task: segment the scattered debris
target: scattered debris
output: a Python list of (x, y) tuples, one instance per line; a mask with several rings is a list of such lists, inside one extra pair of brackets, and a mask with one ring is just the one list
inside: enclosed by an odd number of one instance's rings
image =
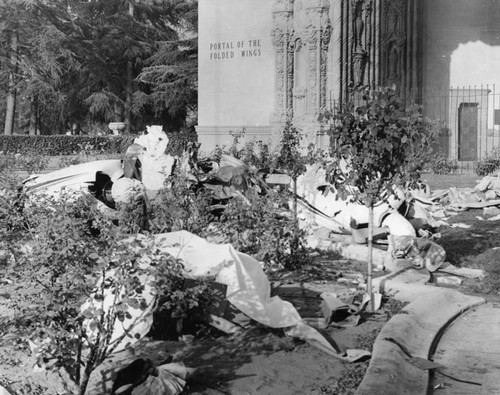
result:
[(467, 229), (471, 228), (471, 225), (462, 223), (454, 223), (450, 225), (450, 227), (455, 228), (460, 228)]
[(400, 259), (404, 258), (412, 263), (417, 267), (421, 268), (425, 268), (432, 272), (436, 271), (439, 267), (443, 265), (445, 261), (446, 253), (442, 247), (435, 243), (429, 240), (414, 237), (404, 236), (401, 237), (391, 236), (390, 240), (392, 257), (395, 259)]
[[(270, 284), (259, 262), (253, 258), (237, 251), (229, 244), (212, 244), (201, 238), (185, 231), (146, 236), (138, 235), (134, 243), (127, 243), (123, 245), (134, 245), (134, 248), (154, 247), (157, 251), (174, 256), (181, 261), (187, 278), (215, 278), (215, 282), (227, 285), (226, 296), (228, 302), (247, 316), (261, 324), (273, 328), (283, 328), (287, 334), (304, 339), (319, 348), (343, 360), (352, 360), (358, 352), (354, 350), (351, 356), (342, 355), (331, 345), (331, 341), (315, 329), (305, 324), (294, 306), (276, 296), (271, 297), (271, 289)], [(145, 306), (127, 310), (130, 314), (122, 321), (116, 323), (112, 336), (112, 342), (120, 342), (116, 346), (117, 351), (129, 347), (146, 335), (152, 323), (152, 309), (155, 303), (154, 293), (151, 287), (152, 278), (144, 278), (141, 282), (144, 286), (143, 294)], [(99, 298), (91, 297), (82, 307), (82, 312), (98, 309), (106, 314), (117, 299), (111, 284)], [(227, 328), (226, 332), (232, 333), (235, 327), (221, 317), (212, 316), (212, 322), (219, 328)], [(85, 323), (91, 339), (97, 323), (94, 318), (88, 318)], [(146, 268), (149, 263), (146, 259), (139, 263), (142, 268)], [(112, 273), (107, 273), (106, 278), (113, 278)], [(358, 355), (367, 356), (366, 351)]]
[(112, 388), (112, 394), (128, 394), (132, 395), (147, 394), (163, 394), (176, 395), (181, 393), (184, 389), (188, 376), (192, 374), (194, 370), (187, 368), (180, 362), (172, 362), (161, 364), (157, 366), (149, 359), (140, 358), (135, 360), (127, 366), (117, 372)]
[(436, 283), (439, 285), (446, 286), (457, 287), (461, 285), (463, 281), (463, 279), (459, 277), (450, 275), (446, 275), (444, 276), (436, 276)]

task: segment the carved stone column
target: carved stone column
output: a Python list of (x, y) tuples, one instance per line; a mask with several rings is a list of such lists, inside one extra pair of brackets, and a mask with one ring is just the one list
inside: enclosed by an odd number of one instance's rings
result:
[(378, 25), (377, 21), (378, 13), (378, 8), (377, 3), (381, 0), (346, 0), (342, 2), (340, 23), (341, 21), (341, 37), (340, 41), (341, 61), (341, 75), (342, 87), (340, 96), (341, 100), (348, 100), (355, 99), (366, 87), (373, 87), (378, 84)]
[(291, 40), (293, 33), (293, 10), (294, 0), (276, 0), (273, 9), (273, 28), (271, 33), (275, 54), (275, 100), (273, 117), (272, 122), (275, 125), (282, 125), (292, 117), (292, 110), (293, 106), (292, 99), (293, 75), (293, 48), (291, 44)]
[(276, 81), (275, 104), (273, 119), (275, 134), (285, 122), (290, 121), (304, 132), (305, 143), (316, 142), (316, 134), (322, 130), (321, 118), (327, 112), (327, 73), (328, 51), (332, 28), (329, 16), (330, 0), (276, 0), (274, 4), (272, 36), (276, 59), (275, 74)]
[(380, 30), (381, 66), (381, 82), (385, 85), (396, 85), (402, 96), (407, 97), (419, 98), (421, 93), (421, 37), (419, 33), (419, 25), (422, 15), (422, 2), (415, 0), (381, 0)]
[(329, 2), (325, 0), (317, 0), (309, 3), (305, 8), (307, 24), (304, 30), (304, 37), (307, 44), (308, 56), (308, 108), (307, 121), (314, 123), (318, 123), (321, 117), (326, 112), (326, 96), (327, 64), (328, 46), (330, 39), (332, 29), (329, 17)]

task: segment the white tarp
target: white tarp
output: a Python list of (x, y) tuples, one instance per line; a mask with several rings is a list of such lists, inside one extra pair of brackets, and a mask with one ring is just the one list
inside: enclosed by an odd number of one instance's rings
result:
[(282, 328), (295, 325), (301, 321), (301, 317), (291, 303), (282, 300), (278, 297), (270, 297), (271, 291), (270, 284), (258, 261), (248, 255), (238, 252), (229, 244), (212, 244), (186, 231), (155, 235), (155, 246), (177, 258), (181, 259), (185, 267), (186, 275), (196, 278), (214, 276), (216, 281), (228, 286), (226, 297), (233, 305), (251, 318), (260, 323), (275, 328)]
[[(237, 308), (254, 320), (264, 325), (276, 328), (284, 328), (289, 335), (303, 338), (314, 345), (336, 357), (349, 361), (353, 361), (371, 354), (361, 350), (348, 350), (343, 354), (339, 354), (335, 348), (315, 329), (305, 324), (292, 304), (282, 300), (278, 297), (271, 297), (271, 289), (270, 284), (259, 262), (253, 258), (237, 251), (229, 244), (218, 245), (209, 243), (205, 240), (186, 231), (175, 232), (155, 235), (149, 237), (139, 236), (152, 248), (171, 255), (176, 258), (181, 260), (185, 268), (185, 275), (192, 278), (215, 277), (216, 281), (227, 285), (226, 298)], [(143, 325), (152, 323), (151, 317), (152, 312), (149, 308), (145, 310), (137, 309), (132, 312), (129, 308), (130, 318), (116, 323), (112, 339), (120, 339), (125, 331), (129, 331), (131, 335), (116, 350), (120, 350), (132, 344), (148, 332)], [(108, 289), (110, 295), (105, 295), (103, 304), (99, 306), (95, 300), (91, 299), (82, 306), (82, 311), (90, 306), (108, 311), (110, 305), (112, 289)], [(150, 279), (142, 284), (146, 285), (143, 293), (149, 306), (154, 305), (154, 297), (149, 283)], [(136, 323), (140, 323), (140, 330), (131, 329)], [(148, 263), (146, 258), (140, 264), (144, 269)], [(88, 331), (92, 329), (87, 325)]]

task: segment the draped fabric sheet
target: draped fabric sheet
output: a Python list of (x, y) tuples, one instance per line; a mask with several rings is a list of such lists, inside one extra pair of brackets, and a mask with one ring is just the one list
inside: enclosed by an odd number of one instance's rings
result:
[[(229, 244), (212, 244), (204, 239), (185, 231), (180, 231), (150, 236), (147, 240), (148, 244), (153, 248), (181, 260), (185, 269), (185, 276), (189, 278), (203, 278), (210, 277), (227, 286), (226, 298), (237, 308), (254, 320), (266, 326), (274, 328), (283, 328), (289, 335), (302, 338), (324, 351), (338, 358), (348, 361), (354, 361), (371, 354), (361, 350), (348, 350), (343, 353), (315, 329), (305, 324), (292, 304), (276, 296), (272, 297), (270, 284), (259, 262), (253, 258), (237, 251)], [(133, 336), (126, 336), (125, 340), (115, 351), (121, 350), (131, 345), (140, 338), (146, 335), (152, 322), (152, 309), (141, 310), (137, 309), (136, 314), (132, 310), (130, 319), (116, 323), (112, 339), (120, 339), (125, 331), (129, 331)], [(154, 294), (147, 280), (143, 293), (150, 308), (154, 303)], [(140, 323), (140, 331), (130, 328), (136, 323)], [(101, 307), (106, 311), (109, 307), (109, 303)], [(82, 308), (88, 308), (89, 301)], [(141, 265), (147, 265), (146, 259)], [(112, 300), (105, 295), (105, 300)], [(97, 303), (91, 299), (90, 303)]]
[(261, 324), (275, 328), (282, 328), (295, 325), (301, 321), (301, 317), (291, 303), (282, 300), (278, 297), (271, 297), (270, 284), (259, 262), (253, 258), (237, 251), (229, 244), (218, 245), (209, 243), (205, 240), (186, 231), (155, 235), (155, 246), (177, 258), (181, 259), (185, 267), (186, 275), (195, 278), (214, 276), (216, 281), (228, 286), (226, 297), (232, 304), (248, 316)]

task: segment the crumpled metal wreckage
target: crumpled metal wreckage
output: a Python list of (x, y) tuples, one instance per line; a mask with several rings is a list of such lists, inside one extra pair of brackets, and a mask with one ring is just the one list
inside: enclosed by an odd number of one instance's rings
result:
[(146, 134), (136, 138), (125, 154), (123, 159), (101, 160), (74, 165), (45, 174), (34, 175), (23, 181), (23, 186), (28, 198), (32, 198), (48, 196), (56, 199), (62, 196), (76, 196), (83, 193), (88, 193), (96, 197), (96, 203), (103, 212), (110, 213), (121, 203), (132, 203), (139, 201), (148, 202), (163, 186), (164, 181), (173, 171), (178, 159), (165, 153), (169, 139), (160, 126), (149, 126)]
[[(65, 195), (89, 193), (96, 198), (96, 203), (103, 212), (111, 215), (118, 204), (142, 202), (147, 205), (154, 199), (159, 190), (165, 187), (165, 182), (177, 167), (181, 174), (193, 182), (193, 186), (201, 186), (212, 191), (215, 203), (224, 203), (235, 195), (245, 199), (243, 192), (250, 191), (260, 194), (269, 189), (266, 183), (258, 176), (243, 161), (228, 155), (222, 155), (217, 160), (211, 159), (197, 160), (197, 145), (190, 143), (184, 155), (180, 158), (165, 153), (168, 145), (168, 137), (161, 126), (148, 126), (146, 134), (137, 137), (121, 159), (109, 160), (100, 160), (71, 166), (45, 174), (34, 175), (23, 181), (24, 190), (29, 198), (48, 196), (55, 198)], [(221, 208), (215, 204), (214, 208)]]
[[(159, 190), (165, 186), (165, 180), (178, 168), (181, 174), (193, 181), (193, 184), (210, 190), (213, 194), (215, 203), (223, 204), (236, 195), (245, 199), (245, 194), (250, 193), (264, 194), (271, 190), (273, 175), (254, 171), (242, 161), (229, 155), (221, 155), (218, 159), (209, 158), (201, 160), (198, 157), (199, 144), (191, 143), (182, 158), (165, 154), (169, 139), (161, 126), (148, 126), (146, 134), (136, 138), (125, 154), (123, 159), (97, 161), (75, 165), (46, 174), (32, 176), (23, 182), (27, 196), (40, 195), (58, 196), (64, 193), (90, 193), (95, 197), (100, 208), (108, 213), (121, 203), (133, 203), (142, 199), (146, 203), (153, 199)], [(326, 227), (337, 233), (353, 235), (354, 241), (362, 243), (366, 242), (368, 210), (364, 205), (337, 199), (326, 180), (325, 171), (317, 164), (308, 167), (308, 171), (297, 179), (297, 191), (303, 227), (313, 224)], [(409, 200), (403, 190), (398, 189), (385, 201), (375, 206), (374, 215), (377, 237), (398, 236), (417, 236), (416, 227), (435, 225), (425, 208), (426, 200), (417, 196)]]

